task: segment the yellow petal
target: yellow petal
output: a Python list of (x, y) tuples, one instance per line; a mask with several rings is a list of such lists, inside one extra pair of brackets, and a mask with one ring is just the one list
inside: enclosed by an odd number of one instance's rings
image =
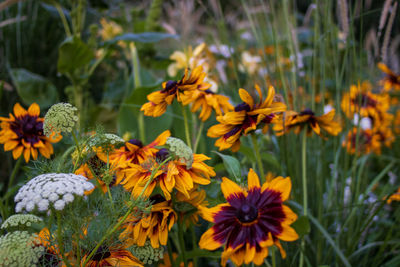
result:
[(250, 107), (251, 108), (253, 108), (254, 104), (254, 100), (253, 99), (247, 91), (243, 89), (239, 89), (239, 93), (240, 97), (241, 98), (243, 102), (247, 103)]
[(256, 174), (252, 168), (249, 170), (248, 177), (248, 188), (249, 190), (255, 187), (256, 187), (260, 188), (260, 184), (258, 175)]
[(223, 176), (221, 186), (221, 190), (223, 194), (226, 199), (230, 196), (232, 195), (236, 195), (240, 193), (243, 193), (243, 191), (240, 186), (235, 183), (229, 179)]
[(14, 111), (14, 115), (17, 117), (21, 117), (26, 115), (27, 113), (27, 111), (18, 103), (17, 102), (14, 106), (13, 111)]
[(28, 109), (28, 114), (32, 116), (39, 116), (40, 114), (40, 108), (38, 104), (34, 103), (32, 103), (30, 107)]
[(281, 195), (282, 201), (286, 201), (289, 197), (291, 190), (292, 184), (290, 178), (291, 177), (284, 178), (280, 176), (278, 177), (277, 177), (270, 182), (268, 183), (269, 182), (264, 183), (262, 187), (262, 191), (266, 191), (264, 190), (269, 189), (279, 192), (281, 192)]
[(199, 242), (199, 246), (201, 249), (214, 250), (222, 246), (223, 244), (218, 242), (214, 240), (214, 233), (215, 235), (213, 228), (210, 228), (202, 235), (200, 240)]

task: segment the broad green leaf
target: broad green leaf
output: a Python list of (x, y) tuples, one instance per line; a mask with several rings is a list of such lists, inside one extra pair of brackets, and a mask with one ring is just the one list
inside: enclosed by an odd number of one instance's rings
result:
[(61, 45), (59, 49), (59, 55), (57, 67), (59, 72), (64, 74), (67, 73), (71, 73), (76, 70), (89, 64), (92, 59), (94, 59), (94, 51), (87, 45), (78, 38), (67, 38)]
[[(154, 91), (155, 89), (161, 86), (156, 84), (155, 86), (145, 87), (139, 87), (134, 89), (131, 95), (124, 100), (121, 106), (118, 116), (118, 129), (120, 134), (122, 135), (126, 132), (134, 132), (139, 133), (138, 124), (138, 118), (141, 113), (140, 109), (143, 104), (147, 101), (147, 95)], [(161, 133), (166, 130), (170, 128), (173, 120), (173, 118), (171, 115), (170, 109), (167, 109), (167, 112), (161, 116), (156, 118), (144, 116), (145, 134), (146, 132), (146, 140), (141, 140), (147, 143), (152, 141)], [(139, 136), (135, 137), (138, 138)]]
[(301, 216), (290, 226), (292, 226), (300, 237), (302, 237), (310, 232), (310, 225), (309, 220), (307, 216)]
[(171, 34), (167, 33), (153, 32), (145, 32), (141, 33), (127, 33), (116, 37), (104, 43), (107, 45), (114, 44), (121, 40), (124, 41), (138, 42), (147, 43), (154, 43), (168, 38), (172, 38), (177, 39), (178, 35)]
[(50, 81), (43, 77), (37, 74), (35, 74), (25, 69), (12, 69), (10, 72), (13, 82), (17, 89), (18, 95), (21, 97), (22, 101), (25, 105), (29, 105), (35, 102), (42, 108), (46, 108), (59, 101), (58, 91), (54, 85)]
[(238, 184), (239, 183), (241, 182), (241, 177), (240, 164), (238, 160), (234, 157), (227, 155), (225, 155), (216, 151), (212, 151), (215, 153), (219, 155), (222, 159), (224, 163), (226, 169), (231, 179), (233, 176)]

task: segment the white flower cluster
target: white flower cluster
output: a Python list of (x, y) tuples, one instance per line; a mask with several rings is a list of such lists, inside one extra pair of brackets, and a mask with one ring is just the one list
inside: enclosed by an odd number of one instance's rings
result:
[(91, 190), (95, 187), (92, 183), (88, 182), (86, 178), (80, 175), (60, 173), (49, 173), (47, 174), (39, 175), (28, 182), (28, 183), (21, 187), (14, 199), (16, 203), (15, 211), (18, 213), (24, 210), (30, 212), (37, 208), (40, 212), (44, 212), (48, 211), (50, 207), (54, 207), (57, 210), (62, 210), (64, 206), (74, 200), (74, 195), (83, 196), (85, 191)]
[(179, 158), (181, 162), (186, 164), (187, 169), (191, 169), (193, 162), (193, 153), (191, 148), (189, 147), (180, 139), (172, 137), (168, 137), (166, 143), (169, 147), (169, 150)]
[(39, 259), (43, 254), (46, 249), (42, 246), (38, 246), (36, 234), (31, 234), (26, 231), (15, 231), (0, 237), (0, 266), (15, 267), (27, 267), (38, 266)]
[(71, 132), (73, 128), (78, 120), (77, 112), (77, 108), (68, 103), (59, 103), (50, 107), (44, 118), (44, 122), (43, 126), (44, 134), (49, 137), (54, 131), (57, 135), (62, 132)]
[(38, 223), (42, 222), (42, 219), (39, 217), (35, 215), (31, 214), (15, 214), (6, 219), (1, 226), (1, 229), (8, 229), (13, 227), (24, 226), (29, 227), (33, 224), (31, 223)]

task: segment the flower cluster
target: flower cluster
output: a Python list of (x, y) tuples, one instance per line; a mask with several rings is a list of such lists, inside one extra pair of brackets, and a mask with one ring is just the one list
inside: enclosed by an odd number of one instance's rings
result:
[(50, 155), (53, 154), (53, 148), (52, 143), (56, 143), (62, 138), (61, 135), (54, 137), (54, 134), (49, 134), (50, 138), (43, 134), (43, 123), (44, 119), (39, 117), (40, 113), (40, 108), (35, 102), (26, 110), (18, 103), (14, 105), (14, 114), (9, 114), (10, 118), (0, 117), (1, 124), (0, 125), (1, 129), (0, 134), (0, 144), (4, 144), (4, 150), (8, 151), (12, 150), (13, 158), (16, 159), (22, 155), (27, 163), (31, 157), (36, 160), (38, 156), (38, 150), (45, 158), (50, 158)]
[(341, 106), (343, 111), (349, 119), (353, 120), (354, 126), (348, 133), (346, 138), (342, 143), (343, 147), (346, 147), (348, 152), (352, 154), (368, 153), (373, 152), (380, 155), (382, 146), (390, 147), (394, 140), (394, 136), (392, 130), (393, 115), (389, 113), (390, 103), (390, 98), (388, 94), (384, 93), (376, 94), (372, 93), (372, 85), (368, 82), (364, 82), (361, 84), (350, 86), (350, 93), (345, 93), (343, 96)]
[(129, 249), (139, 260), (145, 264), (151, 264), (155, 262), (157, 262), (161, 259), (163, 259), (164, 252), (164, 248), (165, 247), (161, 246), (157, 248), (152, 247), (152, 246), (149, 240), (147, 240), (143, 246), (132, 245)]
[(57, 135), (63, 132), (72, 132), (73, 128), (78, 120), (77, 112), (77, 108), (68, 103), (59, 103), (50, 107), (48, 111), (45, 116), (43, 125), (44, 133), (46, 136), (50, 137), (53, 132), (57, 134)]
[(26, 267), (39, 266), (39, 259), (44, 252), (44, 246), (38, 246), (36, 241), (37, 235), (35, 234), (31, 234), (25, 231), (15, 231), (0, 237), (0, 266), (19, 267)]
[(15, 214), (6, 219), (1, 226), (1, 229), (7, 229), (22, 226), (30, 227), (31, 225), (35, 223), (39, 223), (43, 221), (41, 218), (35, 215), (31, 214)]
[(20, 188), (14, 199), (16, 203), (15, 211), (18, 213), (24, 210), (31, 212), (36, 208), (41, 212), (45, 212), (52, 208), (58, 210), (62, 210), (65, 205), (73, 201), (75, 196), (83, 196), (85, 192), (93, 189), (94, 187), (92, 183), (88, 182), (86, 178), (80, 175), (60, 173), (50, 173), (41, 175), (34, 178)]

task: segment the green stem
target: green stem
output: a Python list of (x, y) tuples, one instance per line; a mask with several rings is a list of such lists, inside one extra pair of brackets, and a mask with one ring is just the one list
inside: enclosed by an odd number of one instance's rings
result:
[(53, 3), (55, 6), (59, 14), (65, 30), (67, 37), (71, 37), (72, 35), (68, 22), (69, 21), (67, 21), (61, 6), (60, 5), (57, 1), (53, 1)]
[[(193, 225), (191, 225), (190, 228), (191, 233), (192, 237), (192, 248), (193, 250), (197, 248), (197, 242), (195, 230)], [(197, 267), (197, 257), (195, 256), (194, 255), (192, 259), (193, 261), (193, 266), (196, 267)]]
[(20, 156), (17, 161), (15, 165), (14, 166), (12, 173), (9, 180), (7, 189), (9, 190), (11, 187), (17, 174), (21, 164), (22, 160), (22, 158), (24, 157)]
[[(18, 159), (15, 164), (9, 180), (7, 190), (10, 190), (13, 184), (21, 165), (23, 156), (21, 155)], [(9, 198), (8, 196), (5, 200), (5, 203), (4, 208), (2, 204), (1, 207), (2, 205), (1, 211), (2, 209), (2, 217), (4, 221), (8, 216), (8, 206)], [(3, 199), (0, 200), (3, 201)], [(5, 215), (6, 217), (4, 217)]]
[(172, 157), (168, 157), (168, 158), (158, 165), (152, 172), (150, 177), (145, 186), (142, 190), (140, 194), (131, 205), (128, 210), (119, 222), (114, 225), (111, 230), (107, 230), (106, 234), (102, 237), (102, 239), (98, 242), (96, 246), (91, 252), (85, 260), (82, 266), (86, 266), (86, 264), (93, 256), (99, 248), (109, 236), (111, 236), (125, 221), (133, 210), (138, 205), (135, 205), (137, 201), (141, 201), (143, 195), (152, 181), (155, 175), (162, 166), (170, 160), (172, 159)]
[[(179, 244), (181, 249), (182, 257), (184, 265), (184, 267), (186, 267), (188, 266), (187, 262), (186, 253), (185, 244), (183, 234), (183, 225), (185, 224), (181, 223), (178, 223), (178, 232)], [(182, 219), (184, 218), (179, 218)], [(181, 221), (183, 222), (183, 220)]]
[(252, 132), (251, 137), (252, 141), (255, 155), (257, 160), (257, 162), (261, 177), (261, 181), (264, 182), (265, 182), (265, 175), (264, 170), (260, 153), (259, 148), (257, 142), (257, 138), (254, 132), (253, 134)]
[(196, 153), (199, 142), (201, 138), (202, 130), (203, 132), (204, 122), (202, 121), (198, 130), (197, 136), (196, 137), (195, 144), (193, 149), (193, 153)]
[(56, 213), (57, 219), (57, 239), (59, 251), (61, 255), (63, 261), (67, 266), (71, 266), (69, 262), (65, 257), (64, 252), (64, 245), (61, 233), (61, 213), (57, 211)]
[[(307, 128), (305, 128), (303, 132), (302, 141), (302, 174), (303, 194), (303, 210), (304, 216), (308, 216), (308, 209), (307, 190), (307, 186), (306, 167), (307, 167), (306, 162), (306, 144), (307, 132)], [(302, 267), (304, 263), (304, 258), (305, 242), (305, 238), (303, 235), (301, 242), (301, 247), (300, 262), (299, 266)]]
[(74, 173), (79, 165), (79, 164), (81, 157), (81, 151), (79, 143), (74, 131), (71, 132), (74, 142), (75, 142), (75, 145), (78, 151), (78, 158), (74, 165), (73, 172)]
[(189, 147), (192, 148), (191, 140), (189, 130), (188, 118), (187, 117), (185, 106), (182, 105), (182, 112), (184, 120), (185, 132), (186, 140)]

